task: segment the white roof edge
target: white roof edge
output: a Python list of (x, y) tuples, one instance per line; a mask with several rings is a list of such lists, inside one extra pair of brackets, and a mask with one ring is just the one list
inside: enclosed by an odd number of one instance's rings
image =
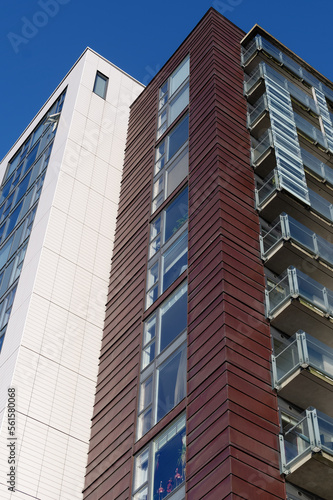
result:
[(143, 84), (108, 60), (89, 47), (86, 48), (79, 57), (57, 86), (32, 119), (25, 128), (9, 150), (7, 152), (4, 157), (0, 161), (0, 165), (4, 160), (14, 148), (20, 140), (24, 134), (34, 121), (41, 112), (47, 105), (54, 95), (63, 84), (75, 67), (88, 51), (92, 52), (94, 54), (98, 57), (102, 59), (106, 62), (131, 79), (143, 87), (144, 90), (145, 86)]

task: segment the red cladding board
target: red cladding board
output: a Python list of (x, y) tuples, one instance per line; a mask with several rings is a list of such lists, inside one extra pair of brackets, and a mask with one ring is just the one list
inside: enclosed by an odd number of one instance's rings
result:
[[(277, 439), (274, 447), (277, 426), (276, 399), (270, 389), (269, 357), (270, 353), (269, 329), (264, 316), (263, 301), (264, 284), (262, 264), (259, 257), (259, 222), (254, 207), (254, 179), (249, 160), (249, 135), (246, 129), (246, 104), (243, 94), (243, 73), (240, 66), (240, 41), (245, 34), (212, 8), (134, 103), (131, 109), (115, 238), (115, 242), (93, 420), (84, 499), (130, 498), (133, 470), (133, 454), (138, 452), (186, 408), (188, 440), (187, 500), (235, 498), (246, 483), (253, 498), (282, 499), (281, 480), (278, 476)], [(160, 297), (148, 311), (144, 311), (144, 302), (153, 169), (157, 119), (158, 89), (189, 52), (191, 69), (190, 82), (189, 176), (188, 355), (188, 398), (182, 402), (136, 443), (135, 435), (142, 327), (143, 319), (164, 300)], [(259, 484), (251, 484), (254, 467), (262, 462), (262, 472), (258, 472)], [(184, 279), (185, 274), (169, 288), (167, 294)], [(261, 482), (269, 477), (269, 485), (265, 490)], [(260, 441), (260, 431), (264, 436), (265, 444)], [(241, 484), (237, 475), (240, 470), (242, 474)], [(241, 435), (247, 437), (242, 444)]]
[[(191, 424), (191, 435), (197, 435), (197, 439), (188, 441), (189, 467), (192, 475), (188, 478), (188, 499), (208, 498), (210, 489), (215, 487), (215, 493), (223, 490), (222, 482), (220, 486), (196, 480), (204, 464), (207, 477), (213, 477), (216, 464), (208, 459), (211, 446), (221, 440), (221, 451), (225, 442), (226, 434), (221, 435), (221, 419), (213, 419), (209, 429), (199, 433), (206, 418), (212, 419), (214, 410), (234, 402), (245, 407), (254, 418), (250, 425), (246, 419), (241, 419), (232, 412), (228, 415), (230, 428), (236, 425), (239, 433), (251, 432), (250, 444), (243, 453), (251, 457), (253, 450), (261, 449), (263, 466), (267, 464), (275, 470), (265, 494), (271, 495), (275, 487), (277, 498), (284, 498), (279, 475), (277, 427), (265, 435), (268, 445), (262, 443), (261, 436), (264, 432), (260, 422), (267, 419), (277, 423), (277, 407), (276, 398), (271, 388), (269, 361), (271, 352), (269, 328), (264, 316), (264, 274), (259, 252), (259, 220), (254, 208), (254, 177), (250, 161), (249, 135), (246, 129), (246, 104), (243, 94), (243, 75), (240, 70), (239, 41), (236, 29), (233, 37), (228, 37), (225, 20), (213, 24), (216, 43), (209, 59), (214, 72), (200, 73), (200, 82), (191, 76), (191, 86), (189, 205), (189, 315), (188, 336), (191, 343), (188, 352), (188, 414)], [(251, 483), (252, 468), (243, 468), (243, 481)], [(191, 69), (199, 66), (195, 54), (191, 54)], [(234, 448), (230, 449), (230, 458), (241, 443), (235, 438)], [(211, 89), (207, 99), (200, 91), (205, 88)], [(203, 311), (209, 309), (209, 315), (202, 316)], [(220, 372), (219, 377), (213, 377), (214, 372)], [(256, 488), (252, 483), (253, 497)], [(236, 436), (235, 431), (228, 438)], [(262, 494), (259, 486), (258, 495)]]

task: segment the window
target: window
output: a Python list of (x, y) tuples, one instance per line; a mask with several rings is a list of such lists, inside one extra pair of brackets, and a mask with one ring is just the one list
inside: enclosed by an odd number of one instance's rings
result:
[(186, 339), (187, 317), (187, 283), (184, 283), (166, 300), (162, 304), (144, 323), (142, 359), (141, 363), (142, 369), (140, 380), (140, 392), (138, 418), (138, 440), (154, 425), (186, 396)]
[(158, 125), (157, 138), (161, 137), (161, 136), (181, 112), (189, 104), (189, 77), (190, 61), (188, 55), (162, 86), (159, 91), (159, 104)]
[(187, 230), (188, 208), (188, 188), (185, 188), (162, 212), (151, 224), (150, 231), (149, 257), (147, 279), (147, 297), (146, 306), (147, 308), (187, 269)]
[(166, 137), (156, 148), (153, 193), (152, 212), (154, 212), (182, 181), (188, 175), (188, 133), (189, 119), (187, 115)]
[(28, 241), (31, 231), (38, 201), (42, 188), (49, 157), (51, 152), (56, 129), (47, 119), (51, 115), (60, 112), (64, 104), (65, 92), (64, 91), (55, 102), (9, 163), (2, 184), (0, 194), (0, 267), (1, 271), (0, 292), (2, 299), (0, 306), (0, 345), (2, 345), (14, 298), (16, 288), (9, 289), (19, 278), (22, 269)]
[(97, 71), (96, 76), (93, 91), (96, 94), (105, 99), (108, 83), (108, 78), (101, 73)]
[(147, 500), (156, 499), (161, 500), (167, 498), (178, 500), (185, 498), (185, 490), (184, 486), (186, 462), (186, 438), (185, 415), (177, 420), (148, 445), (142, 452), (135, 457), (133, 489), (133, 500)]

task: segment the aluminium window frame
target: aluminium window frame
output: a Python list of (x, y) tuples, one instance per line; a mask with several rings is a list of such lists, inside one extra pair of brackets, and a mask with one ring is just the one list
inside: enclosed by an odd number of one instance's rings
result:
[[(188, 87), (188, 91), (189, 93), (190, 65), (188, 69), (188, 73), (186, 77), (174, 91), (170, 95), (171, 89), (171, 83), (172, 79), (176, 73), (183, 64), (190, 63), (190, 55), (188, 54), (181, 62), (173, 72), (161, 86), (159, 89), (158, 106), (158, 110), (157, 129), (156, 136), (158, 140), (170, 126), (184, 109), (188, 106), (189, 102), (182, 109), (171, 121), (170, 116), (170, 110), (172, 106), (182, 93), (186, 91), (186, 87)], [(165, 118), (161, 122), (161, 118), (164, 113)], [(164, 92), (163, 89), (166, 85), (166, 89)], [(167, 98), (164, 102), (164, 99), (167, 94)]]
[[(159, 396), (158, 391), (159, 375), (159, 371), (163, 365), (172, 360), (175, 355), (179, 353), (182, 355), (183, 351), (187, 349), (187, 329), (186, 329), (180, 333), (175, 340), (171, 343), (160, 353), (156, 355), (154, 359), (140, 374), (140, 385), (138, 403), (137, 426), (137, 434), (136, 439), (139, 440), (165, 416), (169, 412), (167, 412), (159, 419), (157, 418), (158, 402)], [(152, 376), (152, 394), (151, 403), (141, 409), (140, 410), (141, 400), (141, 395), (142, 385)], [(141, 426), (140, 417), (144, 415), (148, 410), (152, 410), (151, 425), (145, 432), (142, 431)], [(177, 406), (184, 398), (183, 398), (172, 407), (169, 411)]]
[[(93, 89), (93, 93), (98, 96), (105, 100), (108, 88), (109, 81), (109, 77), (108, 77), (99, 71), (97, 71), (95, 77)], [(103, 87), (103, 92), (102, 94), (96, 91), (96, 89), (97, 91), (98, 81), (101, 80), (104, 82)]]
[[(161, 142), (156, 146), (155, 151), (154, 176), (153, 177), (152, 204), (151, 211), (152, 215), (159, 207), (172, 193), (168, 193), (168, 181), (169, 173), (175, 166), (175, 164), (185, 156), (189, 154), (189, 141), (188, 134), (186, 140), (174, 154), (171, 158), (169, 158), (170, 140), (171, 133), (174, 133), (178, 126), (181, 126), (184, 121), (189, 119), (189, 115), (187, 112), (169, 132)], [(158, 157), (158, 149), (164, 142), (165, 153)], [(162, 188), (158, 190), (155, 195), (155, 185), (159, 182), (162, 177), (163, 179), (162, 184)], [(164, 156), (164, 166), (157, 170), (157, 164)], [(182, 182), (188, 175), (188, 159), (187, 161), (187, 173), (180, 182)]]
[[(167, 289), (163, 290), (163, 278), (165, 273), (164, 270), (164, 259), (165, 255), (171, 247), (182, 239), (186, 235), (188, 239), (188, 222), (186, 221), (178, 231), (172, 236), (169, 239), (154, 255), (148, 262), (147, 269), (146, 297), (146, 310), (153, 305), (157, 298), (161, 296)], [(156, 281), (149, 285), (149, 273), (152, 267), (158, 263), (158, 275)], [(153, 290), (156, 286), (157, 283), (157, 296), (155, 300), (150, 301), (149, 295)], [(187, 242), (187, 253), (188, 251), (188, 240)], [(179, 276), (186, 272), (184, 270)], [(186, 268), (186, 270), (188, 266), (188, 262)]]
[[(132, 496), (132, 500), (136, 500), (139, 499), (139, 494), (144, 492), (147, 488), (147, 500), (153, 500), (153, 484), (154, 480), (155, 458), (156, 445), (159, 440), (171, 430), (176, 427), (176, 434), (178, 425), (180, 427), (177, 433), (181, 433), (184, 428), (186, 437), (186, 414), (184, 412), (176, 418), (141, 450), (134, 456), (134, 471)], [(136, 471), (136, 460), (145, 453), (148, 453), (148, 465), (147, 480), (142, 483), (135, 489)], [(183, 500), (185, 497), (185, 481), (181, 481), (183, 482), (175, 488), (166, 498), (173, 500)]]
[[(138, 407), (137, 414), (137, 419), (136, 440), (141, 439), (149, 429), (145, 432), (142, 432), (140, 419), (151, 407), (152, 413), (152, 419), (151, 428), (161, 419), (157, 420), (158, 394), (158, 371), (162, 365), (172, 358), (177, 352), (187, 348), (187, 320), (185, 327), (179, 331), (175, 337), (161, 350), (162, 318), (167, 311), (166, 307), (172, 302), (177, 295), (179, 295), (177, 299), (172, 305), (176, 304), (178, 300), (182, 300), (185, 294), (187, 299), (187, 281), (186, 279), (173, 293), (169, 295), (149, 317), (145, 321), (143, 327), (143, 336), (141, 354)], [(141, 409), (142, 386), (152, 376), (152, 395), (151, 402)], [(151, 346), (154, 344), (154, 358), (149, 362), (145, 363), (145, 350)], [(154, 336), (146, 339), (146, 329), (151, 321), (155, 322), (154, 329), (155, 327)], [(187, 300), (186, 301), (186, 316), (187, 314)]]

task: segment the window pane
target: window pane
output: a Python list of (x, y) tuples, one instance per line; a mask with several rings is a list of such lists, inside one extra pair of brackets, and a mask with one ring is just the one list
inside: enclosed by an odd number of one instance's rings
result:
[(19, 217), (23, 202), (21, 202), (13, 212), (10, 217), (8, 225), (6, 229), (6, 234), (4, 237), (5, 238), (14, 228), (17, 221)]
[(188, 147), (173, 163), (167, 171), (167, 188), (166, 197), (168, 197), (174, 190), (183, 180), (188, 174)]
[(17, 189), (17, 194), (15, 203), (17, 203), (22, 197), (26, 193), (30, 179), (31, 171), (25, 176), (25, 177), (19, 185)]
[(154, 315), (148, 319), (145, 324), (144, 335), (144, 345), (148, 344), (155, 336), (156, 332), (156, 315)]
[(187, 84), (178, 94), (175, 98), (170, 104), (169, 117), (169, 126), (181, 112), (187, 106), (189, 102), (189, 85)]
[(155, 342), (151, 342), (153, 343), (149, 345), (145, 348), (144, 348), (142, 356), (142, 369), (146, 368), (154, 359), (155, 357)]
[(150, 307), (153, 303), (154, 302), (155, 302), (158, 297), (158, 287), (157, 285), (149, 291), (147, 295), (147, 304), (146, 308)]
[(157, 422), (165, 415), (185, 397), (186, 393), (186, 349), (183, 347), (170, 357), (158, 370), (158, 390), (157, 413)]
[(161, 239), (159, 235), (151, 244), (150, 247), (149, 258), (151, 258), (156, 252), (160, 250), (161, 244)]
[(107, 86), (108, 78), (105, 76), (97, 72), (96, 77), (93, 91), (98, 95), (103, 98), (105, 98)]
[(11, 237), (3, 247), (0, 251), (0, 268), (2, 268), (5, 263), (6, 263), (12, 243), (13, 237)]
[(145, 380), (141, 385), (140, 392), (140, 399), (139, 412), (146, 408), (151, 404), (152, 400), (152, 376), (151, 376)]
[(164, 192), (161, 192), (153, 201), (152, 208), (152, 212), (153, 212), (163, 203), (164, 199)]
[(153, 188), (153, 198), (155, 198), (164, 188), (164, 179), (162, 174), (155, 182)]
[(172, 342), (187, 326), (187, 284), (176, 291), (167, 302), (164, 306), (161, 307), (161, 319), (160, 348), (160, 352)]
[(172, 158), (174, 155), (187, 140), (188, 138), (188, 131), (189, 121), (188, 116), (169, 134), (169, 143), (168, 160)]
[(178, 67), (175, 71), (171, 76), (170, 81), (170, 94), (173, 94), (177, 89), (186, 79), (189, 75), (189, 71), (190, 65), (189, 57), (187, 57)]
[(29, 154), (26, 160), (24, 167), (24, 171), (27, 171), (33, 163), (35, 161), (37, 154), (38, 149), (38, 145), (36, 145), (32, 151)]
[(186, 222), (188, 218), (188, 187), (182, 191), (172, 203), (167, 207), (165, 211), (166, 215), (165, 220), (165, 236), (164, 243)]
[(185, 477), (186, 453), (186, 441), (185, 422), (180, 429), (181, 425), (175, 426), (170, 429), (157, 440), (155, 445), (154, 462), (153, 488), (154, 494), (161, 488), (163, 489), (164, 498), (174, 490), (179, 485), (184, 481)]
[(135, 460), (134, 483), (134, 490), (136, 490), (148, 480), (148, 449), (147, 449), (141, 453)]
[(139, 439), (151, 429), (153, 425), (153, 419), (152, 408), (149, 408), (148, 410), (139, 415), (138, 420), (138, 439)]
[(0, 203), (6, 198), (10, 191), (13, 178), (12, 176), (7, 182), (2, 189), (0, 200)]
[(155, 263), (148, 271), (148, 288), (149, 288), (155, 284), (157, 282), (158, 278), (158, 263)]
[(163, 258), (163, 293), (187, 268), (187, 231), (177, 240), (165, 254)]
[(142, 490), (134, 495), (134, 500), (147, 500), (148, 498), (148, 489), (147, 487)]
[(14, 159), (13, 159), (9, 165), (8, 171), (6, 177), (7, 178), (9, 177), (11, 173), (12, 173), (19, 163), (20, 157), (20, 152), (18, 152)]
[(31, 147), (36, 143), (42, 134), (43, 133), (44, 123), (43, 123), (38, 126), (38, 127), (35, 131), (33, 137), (31, 145)]

